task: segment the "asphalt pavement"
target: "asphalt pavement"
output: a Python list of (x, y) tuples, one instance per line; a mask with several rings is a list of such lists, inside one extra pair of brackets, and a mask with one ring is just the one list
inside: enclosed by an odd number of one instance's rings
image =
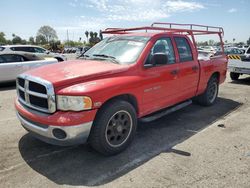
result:
[(237, 82), (227, 79), (225, 83), (221, 85), (218, 99), (215, 105), (210, 107), (204, 107), (194, 104), (150, 123), (139, 123), (136, 137), (131, 146), (125, 151), (118, 155), (110, 157), (105, 157), (93, 151), (87, 144), (78, 146), (64, 147), (55, 146), (44, 143), (34, 138), (23, 129), (16, 117), (13, 104), (16, 93), (14, 84), (0, 85), (0, 126), (1, 130), (0, 143), (0, 187), (55, 187), (63, 185), (67, 187), (76, 186), (127, 187), (243, 187), (250, 188), (250, 182), (250, 77), (244, 77)]

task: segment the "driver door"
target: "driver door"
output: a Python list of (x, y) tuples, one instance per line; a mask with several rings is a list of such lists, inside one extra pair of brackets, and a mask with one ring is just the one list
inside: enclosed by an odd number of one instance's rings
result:
[[(143, 103), (146, 114), (153, 112), (172, 105), (177, 103), (178, 85), (179, 85), (178, 80), (178, 76), (179, 66), (176, 60), (171, 37), (165, 37), (157, 40), (151, 50), (145, 63), (144, 68), (143, 75), (144, 79), (143, 88)], [(165, 54), (167, 55), (167, 62), (160, 62), (151, 66), (153, 56), (158, 53)]]

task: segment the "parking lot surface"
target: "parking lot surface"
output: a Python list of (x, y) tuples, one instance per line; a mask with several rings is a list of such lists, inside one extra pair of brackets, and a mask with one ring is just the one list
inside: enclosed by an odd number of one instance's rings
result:
[(193, 104), (181, 110), (150, 123), (139, 123), (136, 138), (127, 150), (118, 155), (110, 157), (105, 157), (95, 152), (87, 145), (64, 147), (55, 146), (44, 143), (30, 136), (22, 127), (16, 117), (13, 102), (16, 94), (14, 85), (3, 85), (0, 89), (0, 126), (1, 130), (0, 143), (0, 187), (53, 187), (63, 185), (67, 187), (76, 186), (132, 187), (250, 187), (250, 101), (250, 78), (245, 77), (236, 82), (232, 82), (229, 77), (220, 88), (219, 98), (214, 106), (204, 107)]

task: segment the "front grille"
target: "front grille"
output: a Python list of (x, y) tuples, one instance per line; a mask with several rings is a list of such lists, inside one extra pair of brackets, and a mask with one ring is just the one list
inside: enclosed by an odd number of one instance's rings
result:
[(29, 84), (29, 90), (44, 94), (48, 94), (47, 93), (46, 87), (40, 84), (30, 81)]
[(40, 78), (31, 76), (29, 75), (21, 74), (17, 79), (17, 88), (18, 98), (21, 103), (33, 109), (44, 112), (48, 113), (52, 113), (56, 111), (55, 99), (54, 88), (53, 90), (53, 85), (49, 82)]

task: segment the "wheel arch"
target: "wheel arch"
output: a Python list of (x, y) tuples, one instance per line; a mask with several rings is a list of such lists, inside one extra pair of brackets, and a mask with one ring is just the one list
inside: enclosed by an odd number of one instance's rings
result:
[(115, 100), (121, 100), (129, 102), (135, 109), (135, 110), (138, 116), (139, 112), (139, 110), (138, 101), (136, 97), (132, 94), (119, 94), (121, 95), (117, 95), (112, 97), (108, 99), (102, 104), (101, 108), (103, 108), (107, 104)]
[(216, 77), (219, 83), (220, 81), (220, 72), (216, 71), (218, 72), (215, 72), (210, 76), (209, 81), (212, 77)]
[(53, 57), (59, 61), (57, 62), (60, 62), (65, 61), (60, 57)]

